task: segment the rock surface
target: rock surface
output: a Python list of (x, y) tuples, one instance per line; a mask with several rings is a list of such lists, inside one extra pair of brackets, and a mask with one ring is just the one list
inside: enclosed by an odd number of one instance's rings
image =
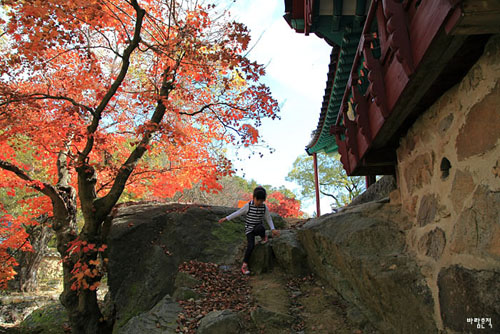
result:
[[(443, 269), (439, 274), (438, 283), (440, 290), (439, 296), (441, 307), (441, 315), (445, 326), (450, 329), (464, 333), (476, 331), (484, 334), (494, 333), (498, 333), (498, 327), (500, 323), (500, 271), (480, 270), (471, 270), (458, 266), (453, 266)], [(483, 319), (482, 328), (477, 329), (478, 323), (473, 320), (469, 323), (467, 319)], [(486, 319), (490, 320), (488, 325)]]
[(252, 319), (258, 328), (261, 325), (267, 325), (273, 327), (287, 327), (291, 326), (294, 321), (293, 317), (287, 314), (274, 311), (268, 309), (263, 307), (257, 307), (251, 314)]
[(279, 237), (273, 239), (272, 246), (273, 253), (277, 263), (285, 272), (292, 275), (301, 276), (308, 274), (309, 270), (307, 262), (307, 256), (305, 251), (301, 244), (298, 242), (296, 231), (290, 230), (284, 230)]
[(215, 311), (211, 312), (204, 317), (201, 321), (200, 325), (197, 331), (198, 334), (212, 334), (229, 333), (233, 333), (238, 334), (241, 328), (237, 314), (229, 310), (224, 310), (222, 311)]
[(397, 188), (396, 180), (394, 176), (390, 175), (386, 175), (373, 184), (364, 192), (352, 200), (349, 206), (351, 206), (369, 202), (374, 201), (381, 200), (389, 196), (390, 192)]
[(261, 244), (257, 243), (253, 251), (249, 261), (249, 269), (252, 274), (259, 274), (271, 271), (274, 263), (274, 256), (273, 249), (271, 245), (272, 241), (265, 244)]
[(438, 333), (433, 317), (434, 306), (431, 294), (416, 262), (406, 251), (404, 227), (408, 225), (402, 216), (398, 215), (397, 209), (380, 203), (369, 203), (337, 214), (323, 216), (306, 224), (303, 229), (298, 231), (299, 239), (306, 250), (311, 269), (347, 300), (358, 307), (366, 318), (383, 333)]
[[(180, 205), (139, 204), (120, 208), (113, 220), (112, 228), (108, 240), (110, 250), (109, 259), (109, 288), (116, 311), (116, 321), (115, 328), (120, 328), (133, 317), (150, 310), (154, 306), (166, 295), (174, 293), (174, 284), (178, 267), (181, 262), (193, 259), (210, 260), (226, 261), (233, 256), (241, 241), (242, 225), (235, 222), (230, 222), (223, 226), (216, 222), (229, 213), (228, 209)], [(217, 229), (234, 229), (234, 233), (222, 240), (213, 232)], [(228, 249), (233, 250), (233, 254), (229, 253)]]
[(181, 310), (180, 306), (167, 294), (162, 300), (149, 311), (134, 317), (127, 322), (124, 326), (114, 331), (115, 333), (126, 334), (148, 333), (149, 334), (176, 334), (177, 323), (176, 321), (178, 314)]

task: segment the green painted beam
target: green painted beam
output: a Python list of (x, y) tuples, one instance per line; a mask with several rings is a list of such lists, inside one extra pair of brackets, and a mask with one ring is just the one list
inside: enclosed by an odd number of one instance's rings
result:
[(330, 133), (330, 129), (336, 122), (345, 89), (349, 76), (361, 34), (362, 28), (359, 24), (354, 27), (350, 26), (345, 26), (341, 43), (341, 50), (337, 70), (335, 74), (334, 81), (326, 116), (321, 129), (316, 130), (321, 132), (319, 138), (315, 145), (307, 149), (308, 154), (323, 152), (329, 153), (334, 152), (338, 149), (335, 139)]

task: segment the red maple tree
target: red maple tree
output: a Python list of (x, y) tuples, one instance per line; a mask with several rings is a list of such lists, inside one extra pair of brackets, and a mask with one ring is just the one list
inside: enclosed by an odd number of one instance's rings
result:
[(296, 199), (288, 196), (279, 191), (272, 191), (268, 196), (267, 203), (269, 210), (278, 214), (282, 217), (287, 218), (297, 218), (302, 217), (304, 213), (300, 210), (301, 208), (301, 203)]
[[(9, 18), (2, 23), (0, 71), (0, 185), (11, 195), (19, 188), (41, 194), (33, 204), (28, 203), (26, 214), (17, 217), (2, 215), (2, 242), (0, 260), (14, 248), (24, 247), (22, 224), (31, 224), (39, 214), (50, 212), (51, 225), (56, 233), (58, 250), (63, 258), (64, 286), (61, 301), (68, 311), (73, 333), (105, 333), (111, 331), (112, 323), (104, 322), (97, 302), (96, 289), (106, 267), (106, 237), (114, 207), (125, 191), (138, 197), (149, 196), (165, 197), (201, 181), (205, 190), (218, 188), (217, 179), (231, 172), (231, 165), (217, 145), (230, 143), (247, 146), (259, 142), (258, 128), (263, 117), (276, 118), (279, 109), (268, 88), (258, 82), (265, 69), (245, 56), (250, 39), (245, 25), (222, 19), (224, 15), (213, 5), (201, 6), (198, 2), (146, 0), (44, 0), (5, 0), (3, 4)], [(12, 276), (13, 258), (9, 257), (0, 270), (0, 278), (3, 282)], [(81, 210), (84, 222), (80, 231), (76, 226), (77, 209)]]
[[(271, 189), (266, 198), (266, 204), (270, 211), (279, 215), (284, 218), (301, 218), (304, 214), (301, 210), (301, 202), (288, 194), (285, 194), (290, 191), (279, 188), (281, 190)], [(254, 194), (250, 193), (246, 193), (243, 197), (243, 201), (247, 202), (252, 200)]]

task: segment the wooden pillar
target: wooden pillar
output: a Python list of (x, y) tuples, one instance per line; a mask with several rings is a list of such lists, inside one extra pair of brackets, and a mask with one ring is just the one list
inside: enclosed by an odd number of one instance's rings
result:
[(319, 181), (318, 163), (317, 160), (317, 153), (313, 153), (314, 169), (315, 186), (316, 198), (316, 210), (318, 218), (321, 215), (320, 210)]
[(376, 176), (374, 175), (369, 175), (365, 176), (366, 186), (366, 190), (370, 186), (376, 182)]

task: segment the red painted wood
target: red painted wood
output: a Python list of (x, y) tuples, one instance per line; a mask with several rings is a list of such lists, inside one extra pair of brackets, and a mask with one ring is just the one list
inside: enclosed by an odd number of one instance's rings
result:
[(365, 59), (366, 65), (369, 71), (368, 75), (368, 79), (370, 82), (368, 89), (368, 91), (376, 104), (380, 107), (384, 115), (384, 117), (388, 117), (389, 113), (387, 106), (386, 93), (383, 74), (382, 70), (382, 66), (379, 61), (379, 60), (374, 57), (371, 51), (368, 47), (365, 47), (363, 51)]
[(370, 103), (369, 112), (368, 111), (370, 122), (370, 129), (372, 134), (372, 138), (376, 137), (379, 131), (385, 123), (385, 119), (379, 107), (374, 103)]
[(305, 0), (304, 3), (304, 14), (305, 12), (304, 19), (304, 31), (305, 35), (309, 35), (310, 30), (312, 25), (313, 15), (313, 0)]
[(304, 19), (304, 4), (305, 0), (293, 0), (292, 5), (292, 18), (295, 19)]
[(410, 24), (410, 39), (412, 47), (412, 54), (415, 66), (417, 68), (424, 55), (449, 13), (452, 7), (448, 0), (433, 0), (431, 1), (422, 1), (417, 9), (415, 14)]
[[(353, 62), (349, 79), (343, 97), (341, 105), (340, 110), (345, 110), (347, 109), (346, 105), (352, 81), (352, 76), (356, 71), (359, 66), (360, 58), (362, 54), (365, 43), (364, 37), (369, 34), (371, 25), (376, 16), (377, 12), (378, 5), (380, 0), (373, 0), (370, 6), (365, 23), (358, 46)], [(337, 116), (336, 125), (340, 125), (343, 115), (340, 111)]]
[(369, 105), (368, 98), (361, 93), (358, 86), (353, 86), (352, 91), (353, 99), (356, 105), (355, 112), (356, 110), (356, 121), (359, 126), (361, 134), (367, 138), (367, 140), (372, 141), (372, 136), (370, 126), (370, 121), (368, 113), (369, 111)]
[(340, 140), (340, 136), (336, 136), (336, 140), (338, 148), (338, 151), (340, 155), (340, 160), (346, 171), (349, 175), (351, 169), (350, 168), (348, 156), (347, 149), (345, 141)]
[(357, 157), (354, 154), (353, 155), (351, 150), (348, 150), (349, 169), (350, 170), (346, 170), (346, 171), (348, 175), (352, 175), (352, 174), (357, 166), (358, 162), (358, 161)]
[(410, 22), (412, 22), (417, 10), (417, 4), (419, 0), (409, 0), (408, 3), (408, 5), (406, 7), (406, 11), (409, 23)]
[(383, 63), (385, 59), (389, 50), (388, 35), (389, 35), (387, 31), (386, 24), (386, 17), (385, 17), (383, 9), (381, 5), (379, 5), (376, 10), (378, 30), (378, 36), (380, 44), (381, 50), (381, 54), (380, 61)]
[(449, 34), (455, 26), (462, 18), (463, 13), (462, 8), (457, 6), (453, 11), (451, 15), (446, 24), (445, 29), (446, 33)]
[[(395, 0), (373, 0), (371, 5), (343, 99), (340, 112), (334, 130), (342, 163), (349, 176), (355, 171), (368, 170), (364, 157), (370, 149), (373, 141), (377, 136), (401, 96), (411, 77), (436, 35), (444, 25), (446, 19), (456, 5), (454, 0), (423, 0), (417, 8), (417, 0), (406, 0), (402, 2)], [(365, 96), (360, 93), (357, 86), (357, 72), (360, 65), (360, 54), (364, 54), (364, 60), (369, 71), (368, 75), (369, 85)], [(373, 57), (370, 47), (370, 38), (369, 29), (375, 17), (377, 18), (378, 34), (382, 55), (379, 59)], [(347, 100), (351, 92), (355, 104), (356, 118), (354, 122), (347, 119)], [(345, 141), (341, 140), (341, 122), (345, 125)]]
[[(346, 141), (348, 149), (355, 157), (356, 159), (357, 160), (359, 156), (358, 151), (358, 146), (357, 137), (358, 127), (356, 123), (357, 122), (352, 121), (347, 118), (347, 115), (345, 115), (344, 121), (346, 128)], [(357, 161), (355, 161), (352, 165), (356, 165)]]
[(370, 147), (372, 142), (371, 140), (367, 140), (367, 138), (366, 137), (362, 135), (361, 131), (358, 131), (356, 135), (357, 146), (358, 152), (358, 161), (356, 165), (358, 165), (361, 159), (365, 154)]
[(392, 62), (389, 63), (386, 69), (384, 74), (383, 81), (385, 84), (386, 99), (387, 103), (388, 115), (383, 114), (386, 118), (390, 115), (402, 92), (408, 83), (409, 79), (401, 63), (394, 58)]
[(387, 19), (387, 30), (389, 34), (388, 42), (392, 51), (395, 55), (397, 60), (401, 63), (408, 77), (413, 73), (414, 68), (408, 31), (408, 23), (405, 12), (401, 3), (394, 0), (383, 0), (384, 14)]

